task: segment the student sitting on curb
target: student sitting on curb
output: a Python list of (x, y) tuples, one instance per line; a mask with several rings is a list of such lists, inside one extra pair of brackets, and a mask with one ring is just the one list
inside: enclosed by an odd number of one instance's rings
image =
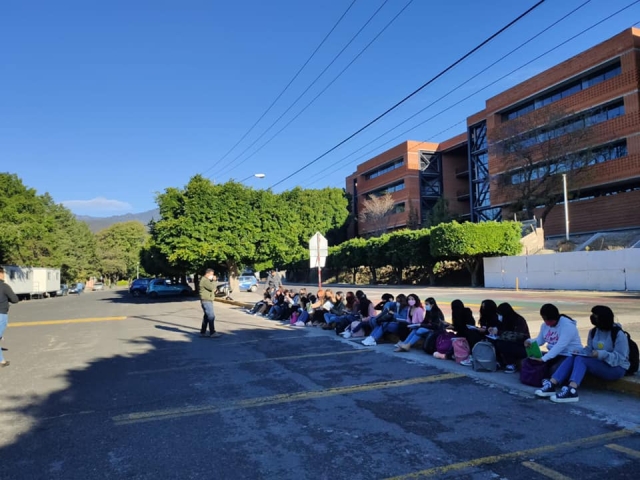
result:
[[(591, 311), (590, 321), (596, 327), (590, 331), (586, 348), (575, 351), (573, 356), (567, 358), (552, 377), (543, 381), (543, 387), (534, 393), (539, 397), (550, 397), (551, 401), (558, 403), (578, 402), (579, 398), (577, 390), (587, 372), (599, 378), (610, 381), (617, 380), (623, 377), (630, 365), (629, 358), (629, 345), (627, 337), (620, 327), (614, 324), (614, 314), (608, 306), (594, 306)], [(569, 379), (569, 385), (562, 386), (560, 392), (556, 393), (556, 389), (559, 385), (563, 385)]]

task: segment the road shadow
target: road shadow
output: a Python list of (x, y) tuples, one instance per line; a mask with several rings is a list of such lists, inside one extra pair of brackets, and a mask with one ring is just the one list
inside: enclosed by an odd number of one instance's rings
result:
[(153, 298), (143, 295), (137, 297), (132, 295), (126, 290), (116, 290), (111, 292), (115, 295), (107, 298), (101, 298), (100, 301), (119, 304), (150, 304), (176, 302), (190, 302), (199, 300), (197, 294), (185, 295), (160, 296)]

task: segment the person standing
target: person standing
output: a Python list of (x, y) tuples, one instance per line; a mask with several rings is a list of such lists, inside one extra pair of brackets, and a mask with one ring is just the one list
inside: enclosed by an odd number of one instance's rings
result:
[[(5, 277), (4, 270), (0, 265), (0, 340), (2, 339), (8, 324), (9, 303), (18, 303), (19, 299), (10, 286), (4, 282)], [(10, 362), (4, 359), (2, 352), (2, 348), (0, 346), (0, 367), (5, 367), (10, 365)]]
[[(221, 334), (215, 331), (214, 323), (215, 319), (214, 308), (213, 304), (216, 290), (215, 277), (213, 269), (207, 269), (204, 276), (200, 279), (199, 288), (199, 293), (202, 309), (204, 314), (200, 334), (203, 337), (217, 338), (221, 336)], [(207, 326), (209, 329), (209, 334), (207, 334)]]

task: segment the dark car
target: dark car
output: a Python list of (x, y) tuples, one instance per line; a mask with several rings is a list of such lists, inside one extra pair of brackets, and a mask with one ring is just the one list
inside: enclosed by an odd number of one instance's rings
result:
[(140, 278), (133, 281), (130, 286), (129, 289), (130, 294), (136, 297), (141, 296), (146, 294), (149, 285), (150, 279), (146, 278)]
[(189, 285), (177, 283), (173, 283), (168, 279), (156, 278), (149, 282), (147, 290), (147, 294), (149, 297), (154, 298), (161, 296), (169, 296), (174, 295), (189, 296), (194, 292)]
[(67, 284), (61, 284), (60, 289), (56, 292), (55, 296), (65, 296), (69, 294), (69, 288)]

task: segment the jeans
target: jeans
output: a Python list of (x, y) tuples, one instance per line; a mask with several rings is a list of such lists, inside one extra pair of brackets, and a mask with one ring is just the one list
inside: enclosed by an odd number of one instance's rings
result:
[(565, 359), (552, 377), (560, 384), (563, 384), (568, 378), (570, 382), (574, 382), (579, 386), (585, 375), (588, 372), (599, 378), (610, 381), (617, 380), (623, 377), (626, 372), (622, 366), (612, 367), (603, 361), (596, 358), (579, 356), (572, 356)]
[(424, 337), (431, 330), (426, 328), (420, 327), (421, 328), (414, 329), (405, 340), (404, 343), (409, 345), (412, 346), (419, 341), (419, 339)]
[(376, 326), (373, 330), (370, 335), (372, 337), (377, 341), (383, 336), (385, 332), (396, 333), (399, 327), (398, 322), (386, 322)]
[[(0, 314), (0, 338), (2, 338), (7, 327), (8, 323), (8, 314)], [(0, 346), (0, 362), (4, 362), (3, 352), (2, 354), (2, 349)]]
[(201, 334), (205, 334), (208, 326), (211, 334), (215, 333), (215, 329), (214, 325), (215, 317), (213, 303), (212, 301), (201, 301), (201, 306), (204, 313), (203, 318), (201, 329)]

